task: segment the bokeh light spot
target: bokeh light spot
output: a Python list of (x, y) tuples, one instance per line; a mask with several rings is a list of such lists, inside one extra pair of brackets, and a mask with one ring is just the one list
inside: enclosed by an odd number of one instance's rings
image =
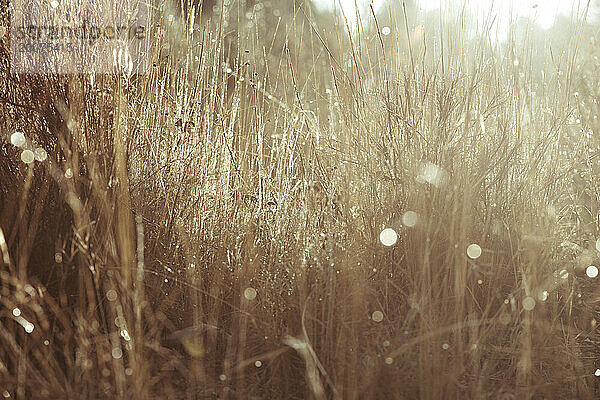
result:
[(408, 211), (403, 214), (402, 218), (402, 222), (405, 226), (409, 227), (413, 227), (417, 225), (418, 216), (416, 212), (412, 211)]
[(468, 257), (472, 259), (476, 259), (480, 257), (482, 253), (482, 250), (480, 246), (476, 244), (470, 244), (467, 248), (467, 253)]
[(378, 310), (379, 311), (374, 311), (372, 314), (372, 320), (376, 322), (380, 322), (382, 321), (384, 316), (382, 312)]
[(35, 151), (35, 159), (40, 162), (44, 162), (47, 158), (47, 152), (42, 148), (37, 148)]
[(530, 311), (534, 309), (535, 307), (535, 300), (531, 297), (527, 296), (523, 301), (523, 309), (527, 311)]
[(586, 268), (586, 275), (590, 278), (595, 278), (598, 276), (598, 272), (599, 272), (597, 267), (593, 265), (591, 265)]
[(252, 288), (253, 287), (249, 287), (244, 290), (244, 297), (248, 300), (253, 300), (257, 297), (257, 293), (256, 289)]
[(114, 347), (116, 348), (113, 348), (111, 353), (113, 358), (116, 359), (120, 359), (122, 356), (122, 350), (118, 347)]
[(385, 228), (380, 234), (380, 240), (383, 245), (386, 246), (390, 247), (395, 245), (398, 239), (398, 236), (395, 230), (391, 228)]
[(31, 164), (35, 160), (35, 156), (32, 150), (26, 149), (21, 154), (21, 160), (26, 164)]
[(26, 143), (26, 139), (24, 134), (21, 132), (17, 131), (12, 134), (10, 139), (11, 143), (12, 144), (17, 147), (21, 147)]

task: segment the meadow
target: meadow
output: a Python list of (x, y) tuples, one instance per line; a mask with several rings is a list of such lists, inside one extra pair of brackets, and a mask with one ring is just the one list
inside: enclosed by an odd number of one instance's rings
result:
[[(464, 9), (422, 14), (408, 2), (365, 11), (356, 17), (343, 12), (320, 13), (307, 1), (244, 2), (229, 0), (207, 14), (177, 12), (179, 5), (157, 4), (154, 10), (150, 69), (146, 74), (11, 74), (8, 35), (0, 37), (0, 392), (5, 398), (230, 399), (597, 399), (600, 395), (600, 359), (598, 325), (600, 247), (598, 27), (592, 21), (593, 4), (581, 4), (546, 32), (523, 20), (515, 21), (504, 40), (495, 39), (493, 17), (476, 27)], [(0, 0), (0, 21), (7, 26), (8, 0)]]

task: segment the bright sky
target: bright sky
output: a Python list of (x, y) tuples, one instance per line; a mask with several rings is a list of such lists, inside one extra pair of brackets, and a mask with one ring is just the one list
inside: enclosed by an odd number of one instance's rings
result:
[[(572, 10), (577, 8), (579, 0), (472, 0), (419, 0), (420, 7), (424, 10), (431, 10), (440, 8), (440, 4), (446, 9), (449, 5), (455, 8), (465, 3), (470, 11), (480, 17), (485, 17), (491, 10), (504, 20), (509, 19), (511, 15), (514, 17), (529, 17), (544, 29), (551, 27), (558, 12), (569, 16)], [(585, 5), (586, 1), (581, 1), (581, 11)]]
[[(432, 11), (440, 8), (457, 11), (464, 3), (471, 13), (478, 16), (479, 20), (483, 20), (491, 11), (498, 16), (496, 28), (500, 37), (505, 35), (510, 18), (529, 17), (544, 29), (549, 28), (553, 23), (557, 14), (571, 15), (572, 10), (576, 10), (579, 3), (581, 8), (580, 14), (588, 0), (418, 0), (419, 6), (424, 11)], [(354, 22), (354, 8), (355, 0), (313, 0), (317, 6), (326, 9), (331, 9), (333, 3), (340, 4), (350, 22)], [(368, 8), (369, 0), (356, 0), (360, 7)], [(385, 4), (386, 0), (374, 0), (375, 9)], [(397, 2), (400, 6), (401, 0), (387, 0)]]

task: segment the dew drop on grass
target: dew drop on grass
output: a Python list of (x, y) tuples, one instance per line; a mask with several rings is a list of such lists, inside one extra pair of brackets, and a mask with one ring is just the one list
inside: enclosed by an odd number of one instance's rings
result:
[(67, 168), (64, 175), (65, 175), (65, 178), (69, 179), (73, 177), (73, 172), (71, 168)]
[(132, 368), (129, 367), (125, 369), (125, 373), (127, 376), (131, 376), (133, 373), (133, 372)]
[(385, 363), (389, 365), (391, 365), (393, 362), (393, 358), (389, 357), (388, 356), (385, 360)]
[(21, 310), (18, 308), (14, 308), (12, 311), (13, 316), (17, 317), (21, 315)]
[(535, 300), (531, 297), (527, 296), (523, 301), (523, 309), (527, 311), (530, 311), (534, 309), (535, 307)]
[(262, 366), (262, 362), (259, 360), (258, 360), (254, 363), (257, 368), (260, 368)]
[(600, 376), (600, 369), (596, 369), (594, 373), (595, 376)]
[(598, 269), (596, 266), (592, 265), (591, 265), (587, 267), (586, 271), (586, 275), (590, 278), (596, 278), (598, 275), (599, 270)]
[(380, 311), (374, 311), (372, 314), (372, 320), (376, 322), (381, 322), (383, 319), (383, 313)]
[(21, 159), (24, 163), (29, 164), (30, 164), (35, 160), (35, 156), (32, 150), (26, 149), (28, 150), (24, 150), (21, 154)]
[(468, 257), (472, 259), (476, 259), (480, 257), (482, 253), (482, 250), (480, 246), (476, 244), (470, 244), (467, 248), (467, 253)]
[(244, 297), (248, 300), (253, 300), (256, 298), (257, 294), (257, 293), (256, 289), (249, 287), (244, 290)]
[(448, 343), (444, 343), (442, 346), (442, 349), (447, 350), (449, 349), (449, 345)]
[(402, 218), (402, 222), (405, 226), (409, 227), (413, 227), (417, 225), (418, 216), (416, 212), (412, 211), (408, 211), (403, 214)]
[(225, 381), (227, 379), (226, 375), (222, 374), (219, 376), (219, 378), (221, 381)]
[(391, 32), (391, 31), (390, 27), (386, 26), (384, 26), (381, 31), (381, 33), (385, 36), (389, 35)]
[(595, 246), (597, 251), (600, 251), (600, 239), (599, 237), (596, 241)]
[(22, 132), (16, 131), (11, 136), (10, 141), (11, 139), (11, 144), (17, 147), (20, 147), (24, 145), (26, 141), (24, 134)]
[(34, 328), (34, 324), (30, 322), (27, 322), (24, 327), (25, 332), (28, 333), (28, 334), (33, 332)]
[(56, 0), (52, 0), (50, 3), (50, 6), (55, 9), (58, 8), (59, 4), (60, 3)]
[(55, 261), (55, 262), (59, 264), (62, 263), (63, 259), (62, 254), (60, 252), (56, 252), (54, 257)]
[(548, 291), (544, 290), (545, 291), (541, 291), (538, 296), (538, 299), (543, 302), (547, 300), (549, 294)]
[(390, 247), (395, 245), (398, 239), (398, 235), (397, 235), (396, 231), (391, 228), (385, 228), (380, 234), (380, 240), (383, 245), (386, 246)]

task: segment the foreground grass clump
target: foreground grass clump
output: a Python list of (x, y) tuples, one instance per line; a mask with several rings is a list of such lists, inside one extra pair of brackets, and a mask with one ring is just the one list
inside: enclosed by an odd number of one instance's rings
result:
[[(573, 40), (546, 65), (546, 50), (516, 29), (502, 46), (491, 42), (486, 32), (470, 38), (449, 16), (442, 31), (427, 37), (411, 12), (371, 16), (358, 31), (336, 19), (335, 30), (321, 31), (324, 16), (314, 15), (306, 4), (286, 11), (277, 25), (272, 5), (264, 3), (242, 24), (232, 11), (226, 30), (222, 21), (190, 30), (171, 24), (165, 11), (153, 44), (153, 67), (148, 75), (136, 77), (16, 76), (1, 71), (10, 83), (3, 104), (2, 212), (0, 244), (1, 256), (0, 382), (5, 397), (30, 398), (391, 398), (596, 398), (598, 394), (595, 359), (597, 283), (585, 273), (597, 260), (597, 204), (592, 177), (596, 168), (593, 114), (584, 113), (594, 94), (579, 88), (575, 77), (590, 68), (581, 39), (584, 21), (572, 21)], [(46, 161), (23, 164), (21, 148), (9, 143), (15, 130), (49, 153)], [(387, 18), (395, 29), (382, 36), (379, 18)], [(29, 95), (32, 84), (44, 98)]]

